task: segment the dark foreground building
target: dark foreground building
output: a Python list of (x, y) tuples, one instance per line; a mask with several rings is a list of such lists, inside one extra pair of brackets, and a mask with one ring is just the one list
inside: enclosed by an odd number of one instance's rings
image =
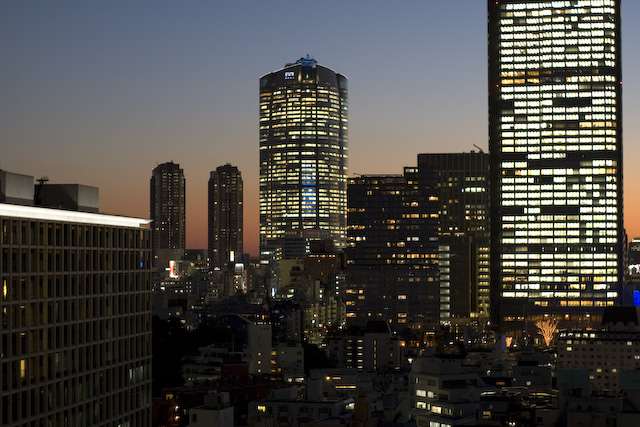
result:
[(402, 175), (366, 175), (349, 180), (348, 196), (349, 200), (347, 259), (347, 287), (346, 294), (347, 324), (363, 327), (368, 321), (381, 319), (388, 322), (395, 331), (409, 329), (418, 330), (437, 324), (439, 317), (438, 216), (437, 175), (431, 170), (407, 167)]
[(0, 423), (4, 426), (149, 426), (151, 422), (151, 240), (148, 220), (66, 210), (0, 203), (0, 309), (2, 320), (0, 331)]
[(467, 325), (473, 319), (484, 323), (489, 319), (490, 300), (489, 255), (489, 155), (482, 152), (468, 153), (431, 153), (418, 155), (418, 169), (423, 170), (432, 169), (437, 173), (438, 179), (439, 221), (438, 241), (440, 280), (440, 321), (445, 322), (454, 322)]

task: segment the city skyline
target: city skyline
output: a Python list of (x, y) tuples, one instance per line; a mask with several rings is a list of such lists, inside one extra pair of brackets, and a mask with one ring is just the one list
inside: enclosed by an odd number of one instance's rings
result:
[[(52, 183), (80, 182), (100, 188), (101, 212), (148, 218), (148, 175), (155, 165), (173, 160), (184, 168), (187, 187), (187, 248), (207, 247), (207, 182), (209, 171), (226, 162), (237, 165), (245, 181), (245, 248), (257, 256), (258, 238), (258, 79), (265, 71), (279, 69), (290, 60), (309, 54), (319, 62), (349, 77), (349, 175), (399, 173), (421, 153), (476, 151), (474, 144), (488, 152), (486, 2), (457, 0), (444, 3), (410, 3), (404, 8), (382, 2), (346, 4), (328, 2), (322, 10), (286, 7), (288, 1), (271, 4), (252, 3), (252, 17), (245, 13), (247, 5), (175, 4), (168, 2), (112, 2), (97, 5), (65, 0), (54, 5), (11, 2), (0, 5), (0, 52), (9, 60), (0, 72), (4, 101), (0, 106), (0, 135), (5, 149), (0, 168), (8, 171), (49, 177)], [(632, 119), (640, 110), (640, 81), (633, 79), (640, 71), (640, 61), (633, 53), (634, 41), (640, 39), (640, 29), (632, 23), (640, 14), (639, 2), (622, 1), (622, 43), (624, 95), (625, 225), (630, 239), (640, 235), (640, 196), (635, 196), (633, 183), (640, 179), (632, 160), (639, 155), (640, 123)], [(295, 36), (291, 26), (272, 24), (276, 22), (303, 22), (307, 37)]]

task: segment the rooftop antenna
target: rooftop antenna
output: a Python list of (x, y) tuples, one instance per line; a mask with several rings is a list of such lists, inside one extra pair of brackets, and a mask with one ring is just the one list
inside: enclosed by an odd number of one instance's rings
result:
[(36, 190), (34, 196), (34, 204), (39, 207), (40, 203), (39, 194), (41, 190), (45, 183), (49, 181), (48, 176), (43, 177), (36, 180), (38, 183), (36, 186)]
[(484, 153), (482, 148), (481, 148), (475, 144), (473, 144), (474, 147), (478, 149), (480, 153)]

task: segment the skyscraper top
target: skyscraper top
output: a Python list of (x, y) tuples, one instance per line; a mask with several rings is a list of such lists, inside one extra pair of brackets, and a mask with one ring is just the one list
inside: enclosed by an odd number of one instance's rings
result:
[(302, 65), (305, 68), (315, 68), (317, 64), (317, 62), (314, 58), (310, 58), (308, 54), (305, 59), (303, 56), (294, 63), (289, 63), (284, 66), (287, 67), (298, 65)]

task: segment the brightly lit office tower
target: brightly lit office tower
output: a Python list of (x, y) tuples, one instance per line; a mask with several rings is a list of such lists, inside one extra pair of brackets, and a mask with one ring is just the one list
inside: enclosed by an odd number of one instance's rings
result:
[(344, 247), (346, 238), (347, 134), (347, 78), (325, 67), (317, 65), (316, 61), (307, 57), (260, 78), (260, 243), (262, 248), (281, 240), (286, 232), (297, 231), (304, 236), (312, 234), (321, 238), (328, 237), (333, 239), (338, 248)]
[(221, 266), (231, 261), (236, 260), (240, 261), (243, 249), (243, 182), (240, 172), (237, 167), (227, 164), (211, 172), (208, 187), (209, 194), (208, 221), (208, 237), (210, 266)]
[(0, 203), (0, 310), (2, 318), (0, 346), (0, 425), (5, 426), (151, 426), (151, 252), (149, 220), (74, 211)]
[(152, 221), (152, 243), (154, 266), (163, 266), (158, 264), (162, 252), (169, 252), (184, 251), (186, 234), (185, 227), (186, 222), (185, 209), (185, 179), (183, 171), (178, 164), (171, 162), (161, 164), (153, 169), (150, 185), (150, 217)]
[(620, 0), (579, 0), (561, 1), (539, 0), (490, 0), (488, 4), (489, 26), (489, 67), (492, 233), (492, 294), (501, 307), (492, 304), (493, 320), (502, 324), (503, 331), (511, 321), (533, 326), (534, 319), (545, 314), (558, 316), (576, 326), (583, 326), (618, 300), (623, 273), (622, 147)]

